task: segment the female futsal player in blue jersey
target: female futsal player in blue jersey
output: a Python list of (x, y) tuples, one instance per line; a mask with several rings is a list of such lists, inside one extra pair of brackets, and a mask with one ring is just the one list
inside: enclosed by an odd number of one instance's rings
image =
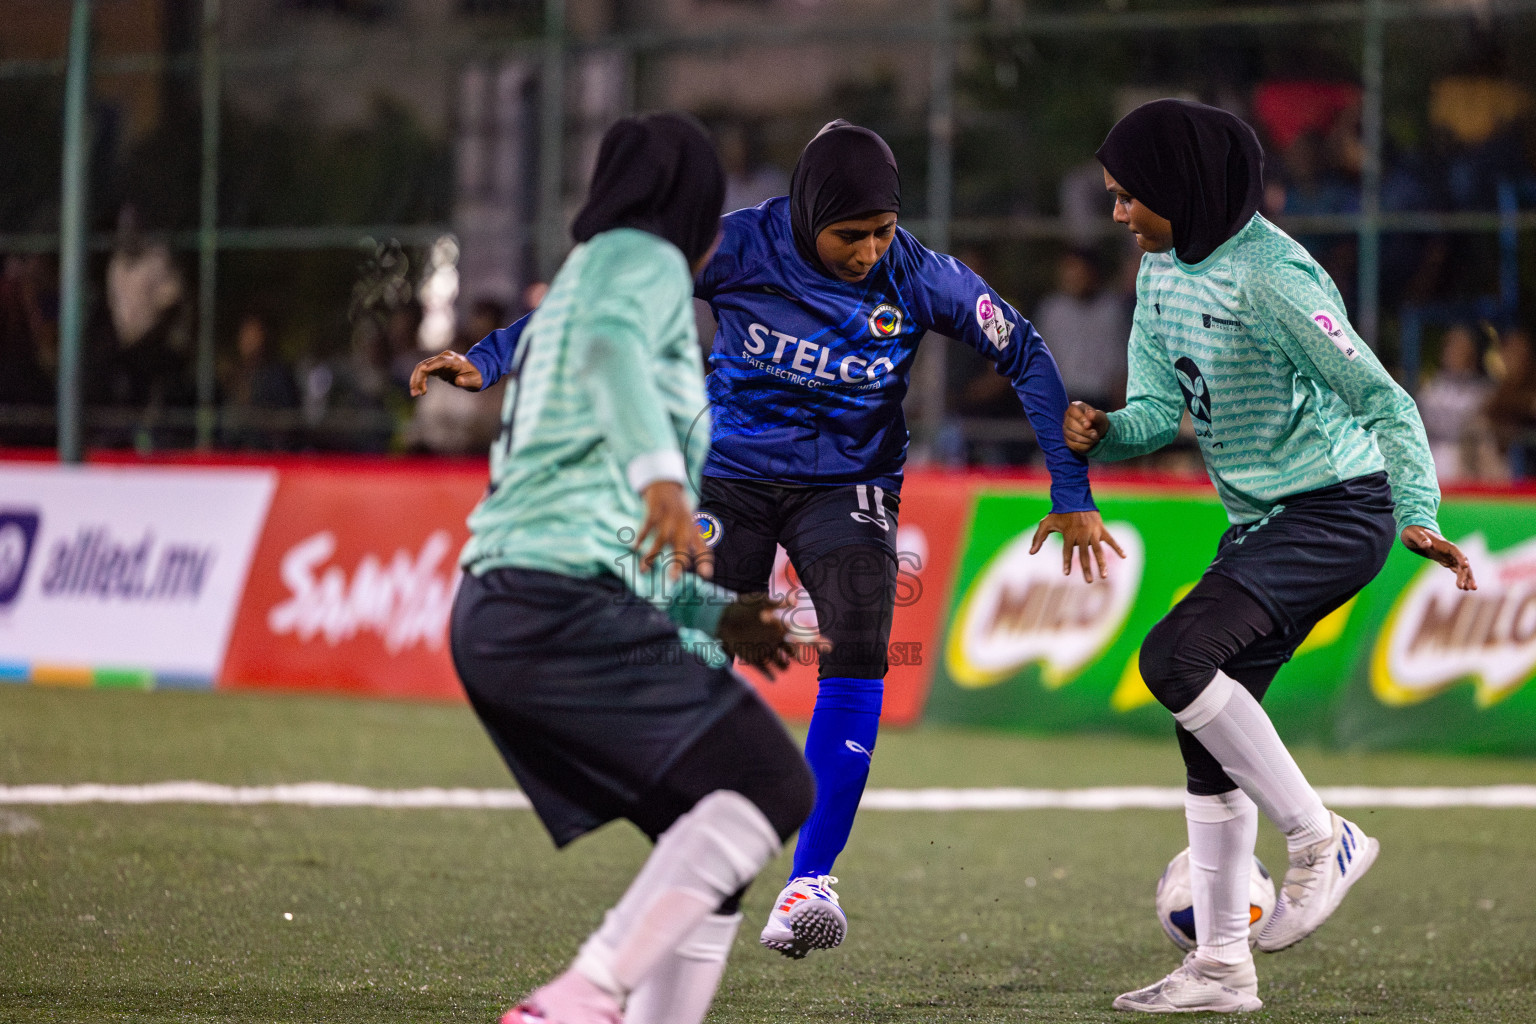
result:
[[(792, 176), (791, 194), (725, 216), (719, 248), (695, 279), (695, 295), (709, 302), (718, 321), (708, 382), (712, 427), (697, 516), (714, 554), (714, 582), (748, 594), (766, 589), (778, 544), (784, 547), (814, 606), (820, 632), (833, 646), (820, 657), (818, 694), (805, 751), (818, 785), (814, 810), (799, 835), (791, 878), (776, 901), (760, 941), (793, 958), (841, 943), (848, 924), (831, 885), (833, 864), (848, 838), (875, 748), (896, 589), (899, 494), (908, 439), (902, 408), (919, 341), (929, 331), (963, 341), (993, 360), (1017, 391), (1051, 473), (1051, 511), (1035, 532), (1034, 551), (1052, 531), (1064, 535), (1064, 572), (1070, 572), (1075, 552), (1086, 581), (1105, 570), (1104, 544), (1117, 550), (1092, 502), (1085, 459), (1067, 449), (1060, 430), (1068, 399), (1053, 360), (1035, 329), (962, 262), (928, 249), (897, 225), (901, 189), (896, 161), (884, 140), (870, 130), (834, 120), (806, 146)], [(446, 352), (418, 368), (471, 388), (491, 384), (507, 370), (522, 323), (490, 335), (463, 357)]]

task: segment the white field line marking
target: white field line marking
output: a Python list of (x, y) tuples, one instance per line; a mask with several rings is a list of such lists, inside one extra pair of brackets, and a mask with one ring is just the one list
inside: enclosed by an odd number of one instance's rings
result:
[[(90, 803), (145, 804), (279, 805), (421, 809), (529, 809), (529, 800), (520, 791), (508, 789), (483, 790), (430, 788), (394, 790), (321, 782), (255, 787), (236, 787), (202, 782), (184, 781), (137, 785), (98, 784), (0, 786), (0, 805), (57, 805)], [(1107, 811), (1130, 809), (1183, 809), (1184, 790), (1173, 787), (1099, 787), (1076, 789), (985, 788), (871, 789), (862, 796), (861, 809), (891, 811), (1027, 810), (1052, 809)], [(1325, 805), (1342, 808), (1377, 807), (1428, 808), (1536, 808), (1536, 785), (1497, 785), (1472, 787), (1318, 787)]]

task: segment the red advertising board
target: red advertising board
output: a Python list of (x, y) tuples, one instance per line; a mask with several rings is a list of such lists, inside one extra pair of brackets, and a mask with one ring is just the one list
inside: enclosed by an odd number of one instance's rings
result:
[(236, 688), (309, 688), (398, 697), (462, 698), (448, 649), (448, 620), (457, 577), (457, 556), (467, 537), (465, 518), (487, 486), (484, 465), (378, 467), (355, 464), (301, 464), (284, 467), (252, 564), (219, 685)]
[[(467, 536), (464, 520), (486, 485), (484, 465), (434, 467), (418, 463), (398, 466), (296, 462), (280, 466), (278, 486), (252, 564), (218, 685), (231, 688), (319, 689), (380, 696), (460, 699), (461, 693), (448, 653), (447, 628), (457, 572), (455, 559)], [(912, 724), (921, 716), (957, 549), (968, 516), (973, 488), (964, 478), (913, 473), (903, 488), (898, 542), (901, 562), (884, 712), (888, 724)], [(793, 719), (808, 719), (817, 694), (815, 662), (798, 665), (771, 682), (751, 672), (751, 679), (778, 713)], [(791, 569), (782, 565), (775, 585), (793, 594), (798, 586)]]

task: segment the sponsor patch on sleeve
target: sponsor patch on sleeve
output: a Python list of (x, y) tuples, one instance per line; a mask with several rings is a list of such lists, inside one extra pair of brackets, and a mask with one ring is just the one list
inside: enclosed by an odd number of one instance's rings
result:
[(976, 318), (983, 332), (996, 350), (1003, 351), (1010, 343), (1013, 326), (1004, 317), (1001, 309), (992, 299), (989, 293), (983, 293), (976, 301)]
[(1319, 310), (1313, 313), (1311, 318), (1347, 359), (1353, 361), (1358, 358), (1359, 352), (1347, 335), (1341, 320), (1331, 313)]

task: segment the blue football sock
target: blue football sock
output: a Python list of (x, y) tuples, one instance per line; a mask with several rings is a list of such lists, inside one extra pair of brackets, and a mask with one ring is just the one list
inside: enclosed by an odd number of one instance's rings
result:
[(868, 775), (877, 737), (883, 692), (883, 680), (840, 677), (822, 678), (807, 737), (805, 755), (816, 781), (816, 798), (811, 814), (800, 830), (794, 856), (792, 878), (829, 874), (835, 860), (846, 844)]

